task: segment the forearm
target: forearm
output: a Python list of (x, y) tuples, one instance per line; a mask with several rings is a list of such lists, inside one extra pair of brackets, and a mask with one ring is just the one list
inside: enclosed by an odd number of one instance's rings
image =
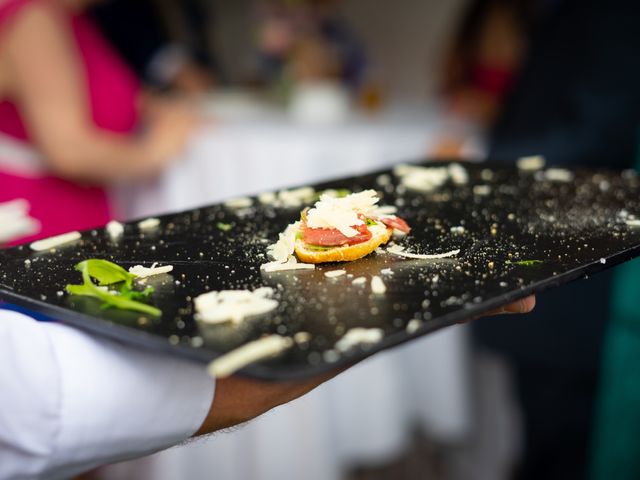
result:
[(69, 135), (67, 140), (58, 138), (53, 142), (43, 142), (43, 153), (53, 171), (63, 177), (78, 181), (101, 183), (105, 183), (127, 179), (137, 179), (147, 177), (159, 172), (166, 161), (164, 153), (155, 148), (149, 136), (137, 137), (113, 133), (106, 131), (92, 128), (80, 133)]

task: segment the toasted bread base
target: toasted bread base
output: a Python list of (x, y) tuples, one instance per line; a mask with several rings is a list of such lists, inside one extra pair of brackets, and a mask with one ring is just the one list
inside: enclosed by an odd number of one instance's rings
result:
[(296, 240), (295, 245), (295, 253), (300, 262), (309, 263), (342, 262), (355, 260), (363, 257), (371, 253), (382, 244), (386, 244), (390, 239), (393, 232), (393, 228), (370, 228), (373, 234), (371, 239), (365, 242), (354, 245), (347, 245), (320, 251), (309, 249), (306, 243), (300, 239)]

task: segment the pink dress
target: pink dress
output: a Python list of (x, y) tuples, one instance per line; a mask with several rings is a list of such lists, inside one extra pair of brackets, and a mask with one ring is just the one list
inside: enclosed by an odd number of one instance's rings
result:
[[(133, 133), (139, 119), (136, 104), (139, 91), (139, 82), (135, 75), (113, 50), (98, 30), (86, 16), (68, 14), (63, 10), (67, 16), (84, 69), (87, 93), (93, 120), (97, 126), (109, 131), (121, 133)], [(31, 203), (31, 216), (40, 220), (42, 227), (38, 234), (20, 241), (24, 242), (73, 230), (87, 229), (105, 224), (110, 218), (109, 207), (106, 195), (102, 188), (74, 183), (46, 173), (35, 175), (3, 171), (0, 166), (0, 202), (22, 197)], [(17, 108), (10, 98), (0, 98), (0, 133), (31, 146), (30, 136)], [(36, 1), (46, 1), (55, 6), (55, 0), (10, 0), (0, 5), (0, 44), (2, 40), (2, 33), (20, 11)]]

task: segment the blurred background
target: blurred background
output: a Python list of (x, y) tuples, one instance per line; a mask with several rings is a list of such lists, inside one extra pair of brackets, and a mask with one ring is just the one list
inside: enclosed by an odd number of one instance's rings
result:
[[(0, 49), (0, 185), (0, 212), (14, 228), (0, 228), (0, 241), (12, 244), (75, 229), (195, 207), (233, 197), (370, 171), (417, 158), (513, 161), (521, 155), (543, 154), (549, 163), (632, 168), (636, 160), (640, 119), (637, 12), (635, 2), (550, 0), (128, 0), (95, 1), (59, 0), (55, 9), (35, 8), (36, 1), (8, 1), (16, 7), (0, 16), (15, 23), (7, 49), (14, 59), (5, 63)], [(626, 269), (541, 296), (534, 315), (489, 320), (451, 328), (370, 359), (299, 400), (236, 429), (139, 460), (101, 468), (85, 477), (104, 480), (251, 479), (383, 480), (388, 479), (555, 479), (638, 478), (638, 389), (618, 374), (640, 357), (620, 348), (638, 337), (619, 325), (640, 318), (623, 285), (637, 284), (638, 265), (632, 262)]]

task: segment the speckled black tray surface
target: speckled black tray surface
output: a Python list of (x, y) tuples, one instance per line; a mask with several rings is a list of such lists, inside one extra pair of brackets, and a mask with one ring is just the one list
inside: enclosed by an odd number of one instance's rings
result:
[[(155, 230), (141, 231), (136, 222), (126, 223), (123, 237), (115, 242), (101, 229), (83, 232), (82, 239), (52, 251), (36, 253), (25, 246), (0, 251), (0, 298), (81, 328), (145, 347), (208, 361), (266, 333), (289, 335), (302, 331), (311, 333), (310, 342), (298, 345), (279, 357), (244, 367), (242, 374), (267, 379), (303, 378), (353, 361), (523, 297), (589, 275), (640, 255), (640, 227), (634, 225), (634, 213), (640, 217), (640, 179), (631, 172), (572, 170), (570, 181), (550, 181), (543, 171), (529, 172), (491, 164), (468, 164), (469, 182), (456, 186), (451, 179), (428, 193), (398, 187), (398, 177), (388, 171), (316, 185), (315, 189), (346, 188), (355, 191), (373, 187), (383, 194), (382, 204), (395, 205), (414, 230), (398, 243), (417, 253), (438, 253), (460, 248), (458, 258), (434, 261), (408, 259), (378, 252), (352, 263), (320, 265), (316, 270), (266, 273), (260, 271), (267, 245), (274, 242), (286, 225), (298, 219), (301, 208), (284, 208), (261, 205), (255, 198), (252, 207), (239, 209), (215, 205), (160, 217), (161, 225)], [(172, 264), (175, 271), (148, 279), (156, 289), (151, 301), (163, 311), (162, 318), (155, 320), (133, 312), (101, 309), (97, 300), (63, 294), (65, 284), (82, 282), (73, 265), (86, 258), (106, 258), (126, 268), (135, 265)], [(246, 320), (240, 325), (206, 325), (194, 320), (192, 298), (209, 290), (256, 288), (262, 286), (275, 286), (279, 308), (264, 316)], [(341, 353), (333, 348), (336, 341), (352, 327), (377, 327), (385, 330), (382, 341), (369, 348), (357, 348)], [(372, 293), (369, 278), (380, 274), (388, 290), (382, 295)], [(333, 279), (325, 277), (325, 271), (344, 267), (348, 274)], [(362, 276), (367, 278), (365, 285), (353, 285), (352, 279)], [(221, 230), (219, 223), (232, 226)]]

